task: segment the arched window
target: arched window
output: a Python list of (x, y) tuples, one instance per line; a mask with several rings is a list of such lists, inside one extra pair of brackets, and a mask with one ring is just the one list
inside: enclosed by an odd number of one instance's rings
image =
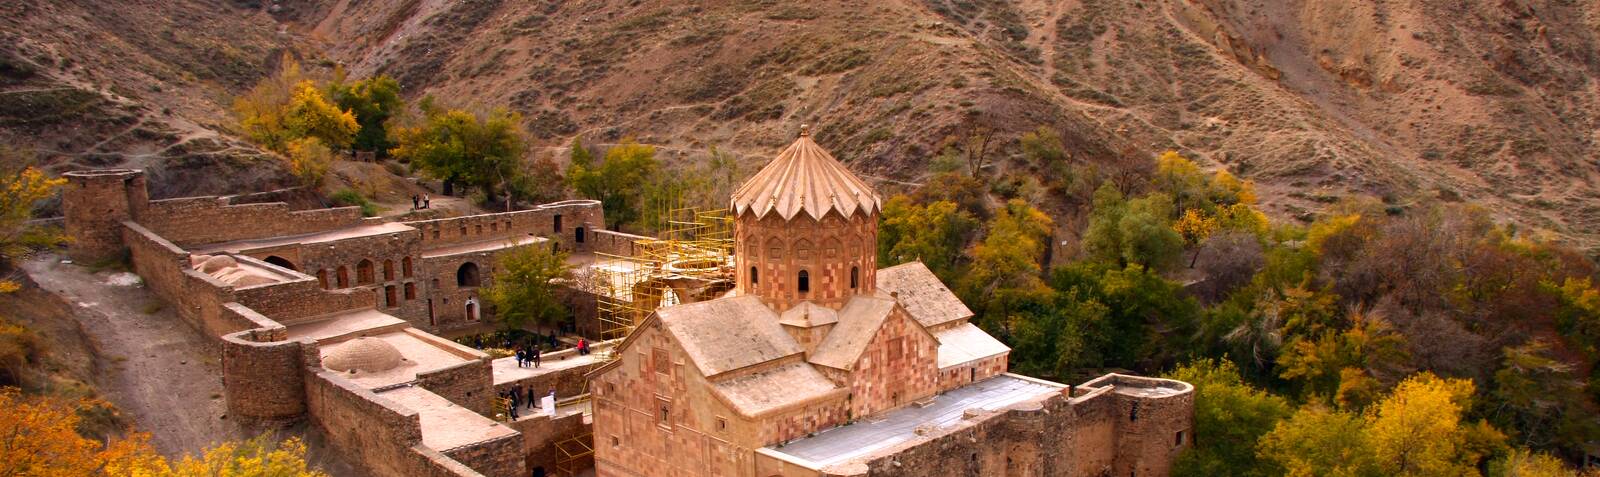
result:
[(457, 285), (463, 287), (475, 287), (480, 286), (480, 282), (479, 267), (474, 263), (469, 262), (462, 264), (458, 269), (457, 274)]
[(357, 284), (363, 285), (373, 283), (374, 281), (374, 265), (370, 260), (364, 259), (357, 263)]
[(750, 269), (750, 285), (757, 285), (759, 282), (759, 272), (758, 267), (752, 266)]
[(390, 281), (394, 280), (395, 276), (394, 261), (386, 259), (383, 265), (383, 274), (385, 281)]
[(801, 293), (805, 293), (809, 292), (809, 275), (807, 270), (801, 270), (798, 274), (798, 291)]
[(395, 307), (399, 306), (396, 287), (392, 285), (385, 286), (385, 305), (388, 307)]
[(850, 289), (857, 289), (859, 285), (859, 267), (852, 267), (850, 273)]
[(339, 266), (336, 273), (337, 285), (338, 288), (349, 288), (349, 276), (348, 269), (344, 266)]
[(413, 276), (413, 268), (412, 259), (409, 257), (404, 257), (402, 261), (402, 271), (404, 277), (409, 278)]
[(317, 272), (317, 278), (319, 282), (319, 286), (324, 289), (329, 289), (330, 286), (328, 270), (324, 269), (319, 269)]
[(269, 256), (264, 259), (265, 262), (290, 270), (299, 271), (297, 267), (293, 263), (286, 259), (275, 255)]

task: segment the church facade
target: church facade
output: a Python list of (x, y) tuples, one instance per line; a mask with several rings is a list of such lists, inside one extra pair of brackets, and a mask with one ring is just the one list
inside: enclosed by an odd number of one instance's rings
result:
[(875, 254), (881, 198), (803, 131), (797, 140), (742, 186), (731, 198), (736, 240), (734, 291), (720, 298), (662, 308), (643, 321), (618, 346), (616, 359), (590, 373), (596, 474), (616, 476), (1097, 475), (1162, 475), (1192, 434), (1192, 388), (1184, 382), (1110, 374), (1075, 388), (1007, 373), (1010, 349), (969, 321), (973, 314), (926, 266), (916, 262), (878, 269)]

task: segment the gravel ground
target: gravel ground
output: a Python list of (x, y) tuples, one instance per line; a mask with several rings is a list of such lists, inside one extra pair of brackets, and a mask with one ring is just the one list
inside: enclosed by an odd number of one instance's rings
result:
[[(157, 450), (171, 459), (198, 453), (222, 441), (245, 439), (264, 431), (235, 424), (226, 414), (218, 345), (182, 319), (167, 305), (126, 272), (92, 272), (86, 268), (64, 262), (60, 256), (41, 256), (22, 265), (36, 284), (66, 301), (74, 309), (74, 316), (88, 337), (95, 359), (98, 387), (104, 395), (134, 421), (137, 430), (150, 433)], [(271, 431), (283, 437), (302, 436), (309, 443), (308, 460), (333, 476), (360, 476), (341, 457), (322, 449), (320, 436), (303, 424), (291, 428)]]

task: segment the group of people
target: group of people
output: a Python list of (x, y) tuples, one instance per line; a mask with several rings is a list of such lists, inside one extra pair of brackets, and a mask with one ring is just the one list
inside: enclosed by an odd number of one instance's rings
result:
[[(500, 393), (500, 398), (507, 400), (507, 414), (513, 421), (519, 417), (518, 409), (524, 406), (530, 410), (534, 408), (536, 404), (536, 398), (532, 394), (532, 389), (525, 389), (525, 385), (514, 385), (508, 390)], [(554, 388), (551, 388), (548, 395), (553, 401), (556, 392)]]
[(413, 210), (420, 209), (425, 209), (429, 208), (431, 200), (430, 195), (425, 193), (420, 196), (414, 194), (411, 198), (413, 202)]
[(531, 363), (531, 367), (538, 368), (541, 362), (542, 354), (541, 350), (536, 346), (525, 348), (518, 347), (515, 352), (515, 356), (519, 367), (528, 367)]

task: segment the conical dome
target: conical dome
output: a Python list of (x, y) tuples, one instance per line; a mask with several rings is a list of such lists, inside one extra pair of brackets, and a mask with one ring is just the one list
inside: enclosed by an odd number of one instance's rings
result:
[(758, 219), (775, 212), (787, 221), (803, 211), (819, 221), (829, 210), (836, 210), (846, 218), (855, 213), (874, 214), (880, 210), (880, 199), (870, 187), (830, 154), (812, 141), (803, 126), (800, 137), (760, 171), (743, 184), (732, 196), (731, 207), (736, 216), (752, 211)]

